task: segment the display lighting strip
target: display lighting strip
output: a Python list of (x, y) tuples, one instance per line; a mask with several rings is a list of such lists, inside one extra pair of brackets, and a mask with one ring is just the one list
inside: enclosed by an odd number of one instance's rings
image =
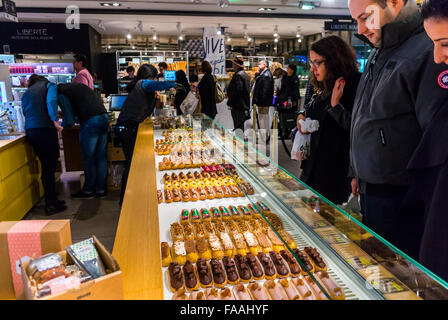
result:
[(121, 5), (122, 4), (117, 2), (114, 2), (110, 3), (100, 3), (101, 6), (106, 7), (120, 7)]

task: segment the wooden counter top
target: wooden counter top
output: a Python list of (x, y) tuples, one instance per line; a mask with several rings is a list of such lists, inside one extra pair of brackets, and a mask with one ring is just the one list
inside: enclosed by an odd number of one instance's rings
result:
[[(0, 151), (2, 151), (25, 139), (25, 134), (9, 134), (11, 135), (17, 136), (17, 138), (9, 140), (0, 140)], [(0, 135), (1, 136), (7, 136), (8, 134), (4, 134), (6, 135)]]
[(123, 273), (124, 298), (129, 300), (144, 299), (159, 300), (163, 299), (163, 284), (160, 251), (159, 224), (155, 160), (153, 126), (149, 120), (140, 124), (132, 162), (128, 179), (126, 192), (122, 208), (114, 245), (113, 253)]

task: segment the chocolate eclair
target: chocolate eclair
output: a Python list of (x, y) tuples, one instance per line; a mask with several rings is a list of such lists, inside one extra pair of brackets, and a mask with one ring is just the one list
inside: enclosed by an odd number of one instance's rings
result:
[(257, 256), (264, 270), (264, 271), (266, 278), (271, 279), (277, 278), (276, 277), (276, 270), (274, 265), (272, 261), (269, 256), (261, 252), (257, 255)]
[(238, 283), (240, 279), (237, 270), (236, 265), (234, 260), (228, 257), (223, 257), (222, 261), (227, 275), (227, 278), (230, 284), (236, 284)]
[(184, 281), (182, 272), (181, 268), (177, 263), (173, 262), (171, 264), (170, 262), (168, 269), (170, 280), (170, 286), (172, 291), (175, 292), (184, 286)]
[(221, 287), (225, 286), (227, 282), (226, 279), (225, 271), (223, 269), (222, 265), (219, 260), (213, 258), (210, 262), (211, 267), (212, 271), (213, 279), (215, 286), (220, 288)]
[(319, 253), (318, 253), (317, 249), (310, 247), (305, 247), (304, 250), (308, 256), (312, 259), (314, 263), (320, 270), (324, 270), (326, 269), (326, 265), (322, 258), (321, 258)]
[(198, 282), (193, 264), (189, 261), (187, 261), (183, 267), (183, 271), (184, 275), (186, 288), (189, 290), (197, 290), (199, 285)]
[[(236, 264), (239, 275), (242, 281), (247, 282), (251, 280), (252, 279), (252, 275), (251, 270), (247, 262), (246, 258), (239, 254), (237, 254), (234, 259)], [(261, 272), (261, 267), (259, 269)]]
[(305, 266), (308, 271), (312, 273), (313, 271), (314, 273), (314, 267), (312, 263), (306, 253), (300, 251), (299, 249), (295, 248), (293, 251)]
[(275, 252), (276, 251), (271, 251), (269, 254), (273, 262), (278, 275), (284, 277), (288, 276), (289, 275), (289, 271), (285, 263), (279, 253)]
[(263, 278), (264, 276), (264, 272), (262, 267), (257, 259), (252, 253), (248, 253), (246, 256), (246, 259), (245, 259), (250, 268), (254, 278), (258, 280)]
[(280, 253), (281, 255), (288, 264), (290, 271), (292, 276), (297, 276), (301, 273), (301, 269), (299, 264), (295, 258), (293, 257), (291, 253), (285, 250), (282, 250)]
[(211, 286), (212, 282), (212, 275), (207, 263), (205, 259), (201, 258), (199, 258), (196, 264), (197, 271), (199, 279), (200, 284), (204, 287), (208, 287)]

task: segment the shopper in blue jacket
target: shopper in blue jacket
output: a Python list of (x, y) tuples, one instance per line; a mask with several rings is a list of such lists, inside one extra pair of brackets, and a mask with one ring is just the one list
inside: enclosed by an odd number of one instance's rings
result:
[(33, 74), (28, 81), (28, 88), (22, 98), (22, 108), (25, 119), (25, 128), (27, 140), (29, 141), (41, 163), (42, 172), (41, 178), (45, 193), (45, 210), (47, 215), (52, 215), (66, 210), (65, 201), (58, 200), (56, 191), (55, 180), (55, 173), (59, 156), (59, 146), (57, 129), (61, 130), (62, 128), (57, 121), (58, 119), (58, 109), (57, 86), (53, 83), (49, 82), (46, 78)]

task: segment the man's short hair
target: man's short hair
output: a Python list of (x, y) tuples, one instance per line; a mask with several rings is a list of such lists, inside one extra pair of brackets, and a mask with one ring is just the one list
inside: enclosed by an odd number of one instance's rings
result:
[[(387, 4), (387, 0), (372, 0), (375, 2), (379, 4), (383, 9), (386, 8)], [(407, 0), (403, 0), (404, 4), (405, 4), (409, 1)]]
[(128, 73), (135, 72), (135, 68), (133, 66), (129, 66), (126, 68), (126, 72)]
[(265, 67), (269, 67), (269, 62), (266, 60), (261, 60), (260, 63), (263, 63), (267, 66)]
[(158, 65), (158, 67), (162, 67), (165, 71), (166, 69), (167, 71), (168, 67), (167, 63), (163, 62), (160, 62)]
[(82, 66), (86, 68), (87, 66), (87, 59), (85, 55), (81, 54), (76, 54), (75, 56), (74, 54), (74, 59), (78, 62), (82, 62)]
[(293, 64), (289, 64), (288, 67), (289, 68), (294, 71), (294, 74), (296, 74), (297, 70), (297, 65)]

